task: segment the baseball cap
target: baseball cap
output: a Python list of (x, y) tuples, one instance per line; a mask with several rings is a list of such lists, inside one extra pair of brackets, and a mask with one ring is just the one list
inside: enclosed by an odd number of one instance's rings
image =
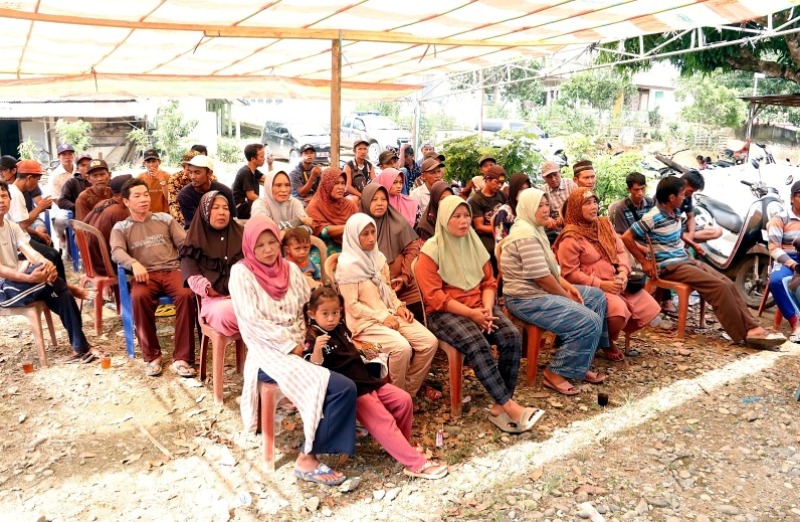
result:
[(361, 144), (365, 144), (368, 148), (370, 143), (365, 140), (357, 140), (354, 142), (353, 149), (354, 150)]
[(150, 159), (155, 159), (160, 160), (160, 157), (158, 153), (155, 149), (149, 149), (144, 152), (144, 156), (143, 161), (146, 161)]
[(542, 177), (546, 177), (553, 174), (559, 173), (561, 169), (557, 163), (550, 161), (543, 163), (541, 169)]
[(316, 150), (314, 146), (308, 143), (301, 146), (300, 151), (301, 154), (307, 151), (311, 151), (316, 152)]
[(111, 179), (109, 183), (109, 186), (114, 194), (120, 194), (123, 184), (134, 177), (130, 174), (123, 174), (125, 175), (116, 176)]
[(87, 170), (87, 174), (89, 174), (95, 170), (104, 169), (110, 172), (108, 165), (104, 160), (100, 159), (95, 159), (90, 162)]
[(38, 161), (32, 160), (23, 160), (18, 162), (16, 166), (18, 173), (27, 174), (42, 175), (43, 173), (42, 168)]
[(581, 172), (587, 170), (593, 170), (593, 165), (591, 161), (587, 160), (583, 160), (578, 162), (573, 165), (573, 172), (575, 177)]
[(66, 143), (62, 143), (57, 146), (57, 155), (59, 155), (65, 152), (75, 152), (75, 150), (72, 145), (70, 145)]
[(791, 195), (793, 195), (799, 192), (800, 192), (800, 181), (795, 181), (791, 187)]
[(420, 168), (421, 172), (423, 173), (434, 170), (440, 167), (446, 166), (436, 158), (429, 158), (424, 160)]
[(197, 155), (190, 159), (186, 164), (206, 168), (213, 171), (213, 161), (210, 157), (203, 155)]
[(379, 164), (383, 164), (392, 161), (390, 160), (395, 160), (399, 159), (398, 155), (392, 150), (387, 150), (382, 152), (379, 156)]
[(17, 167), (18, 160), (12, 156), (8, 155), (3, 155), (5, 156), (0, 157), (0, 169), (13, 169)]
[(82, 153), (75, 159), (75, 163), (78, 164), (82, 161), (87, 159), (91, 161), (92, 159), (91, 155), (87, 153)]
[(479, 166), (482, 166), (485, 162), (490, 161), (497, 163), (496, 159), (493, 157), (489, 155), (484, 155), (479, 161)]
[(191, 150), (184, 153), (181, 164), (185, 167), (193, 157), (200, 155), (202, 155), (202, 152), (195, 150)]
[(506, 172), (502, 166), (498, 165), (490, 166), (484, 176), (485, 179), (498, 179), (502, 177), (506, 177)]

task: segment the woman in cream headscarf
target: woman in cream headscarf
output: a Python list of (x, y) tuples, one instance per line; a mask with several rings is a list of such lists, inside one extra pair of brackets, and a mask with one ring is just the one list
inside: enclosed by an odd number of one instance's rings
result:
[(606, 298), (601, 289), (584, 286), (574, 286), (560, 276), (560, 270), (550, 246), (544, 225), (548, 221), (550, 208), (548, 198), (541, 190), (530, 188), (521, 192), (517, 208), (517, 216), (509, 234), (500, 245), (502, 252), (499, 263), (503, 277), (505, 302), (507, 308), (514, 316), (525, 322), (556, 333), (562, 342), (548, 367), (543, 373), (543, 385), (566, 395), (576, 395), (581, 392), (566, 379), (575, 379), (597, 384), (605, 381), (605, 377), (589, 369), (598, 346), (609, 346), (605, 320)]
[(278, 226), (279, 230), (306, 225), (310, 229), (312, 222), (300, 200), (291, 196), (291, 185), (289, 175), (283, 170), (276, 170), (267, 174), (264, 185), (265, 189), (263, 196), (253, 201), (251, 209), (251, 216), (263, 215), (273, 220)]
[[(487, 251), (471, 226), (472, 218), (468, 204), (459, 196), (448, 196), (440, 202), (435, 233), (423, 246), (415, 270), (418, 284), (423, 294), (429, 327), (442, 340), (450, 344), (462, 353), (493, 400), (489, 420), (504, 431), (514, 433), (530, 430), (544, 412), (540, 410), (523, 407), (512, 399), (516, 385), (520, 359), (521, 341), (519, 331), (504, 315), (495, 302), (497, 287)], [(493, 358), (491, 344), (497, 345), (498, 361)]]

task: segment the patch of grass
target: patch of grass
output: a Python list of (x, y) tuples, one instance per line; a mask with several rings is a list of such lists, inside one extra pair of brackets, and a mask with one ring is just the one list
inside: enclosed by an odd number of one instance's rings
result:
[(559, 488), (563, 482), (563, 475), (558, 472), (554, 472), (554, 473), (543, 476), (541, 480), (544, 488), (543, 495), (548, 495), (554, 490)]

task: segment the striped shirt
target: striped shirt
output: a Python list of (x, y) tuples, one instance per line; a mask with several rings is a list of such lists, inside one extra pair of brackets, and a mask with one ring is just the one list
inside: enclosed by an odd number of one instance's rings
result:
[(245, 429), (250, 432), (255, 432), (258, 422), (258, 369), (262, 370), (276, 381), (282, 393), (296, 405), (303, 421), (305, 440), (304, 453), (310, 453), (320, 419), (330, 374), (329, 370), (306, 361), (290, 352), (305, 342), (305, 323), (302, 308), (309, 298), (310, 290), (307, 279), (296, 265), (289, 263), (289, 287), (282, 299), (272, 299), (242, 262), (232, 266), (229, 285), (230, 294), (240, 333), (248, 348), (244, 370), (242, 395), (240, 407)]
[(657, 204), (638, 221), (631, 225), (630, 230), (637, 241), (646, 243), (646, 236), (649, 235), (659, 270), (669, 265), (685, 261), (689, 259), (684, 243), (681, 238), (682, 232), (681, 213), (679, 209), (675, 209), (673, 214), (669, 214), (660, 204)]
[(562, 208), (570, 193), (577, 188), (577, 184), (572, 179), (562, 178), (558, 188), (552, 189), (546, 182), (539, 188), (548, 195), (550, 207), (550, 217), (556, 220), (559, 216)]
[(551, 275), (541, 243), (533, 238), (523, 238), (503, 245), (500, 261), (503, 277), (503, 294), (509, 296), (522, 299), (540, 297), (549, 294), (542, 288), (534, 281)]
[(788, 252), (794, 252), (795, 250), (793, 243), (800, 235), (800, 218), (789, 209), (773, 216), (768, 225), (768, 245), (771, 257), (779, 263), (784, 263), (790, 258)]

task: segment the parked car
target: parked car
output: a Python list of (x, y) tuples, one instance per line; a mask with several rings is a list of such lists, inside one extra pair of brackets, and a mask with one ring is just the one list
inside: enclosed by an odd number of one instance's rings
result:
[(410, 133), (400, 128), (398, 124), (389, 118), (378, 113), (368, 112), (359, 112), (346, 116), (343, 120), (341, 128), (341, 143), (343, 148), (352, 148), (353, 143), (357, 140), (366, 140), (369, 144), (368, 158), (373, 164), (377, 164), (379, 154), (389, 146), (399, 148), (402, 144), (410, 142)]
[[(522, 121), (503, 119), (487, 119), (483, 121), (483, 131), (495, 133), (503, 130), (515, 132), (525, 132), (535, 134), (540, 138), (548, 138), (548, 134), (542, 129), (536, 125)], [(478, 131), (478, 126), (476, 123), (474, 130)]]
[(269, 148), (270, 154), (276, 157), (286, 158), (292, 167), (300, 161), (300, 147), (307, 143), (313, 144), (316, 151), (315, 163), (328, 163), (330, 158), (330, 134), (322, 125), (311, 123), (292, 123), (268, 120), (265, 124), (262, 133), (262, 143)]

